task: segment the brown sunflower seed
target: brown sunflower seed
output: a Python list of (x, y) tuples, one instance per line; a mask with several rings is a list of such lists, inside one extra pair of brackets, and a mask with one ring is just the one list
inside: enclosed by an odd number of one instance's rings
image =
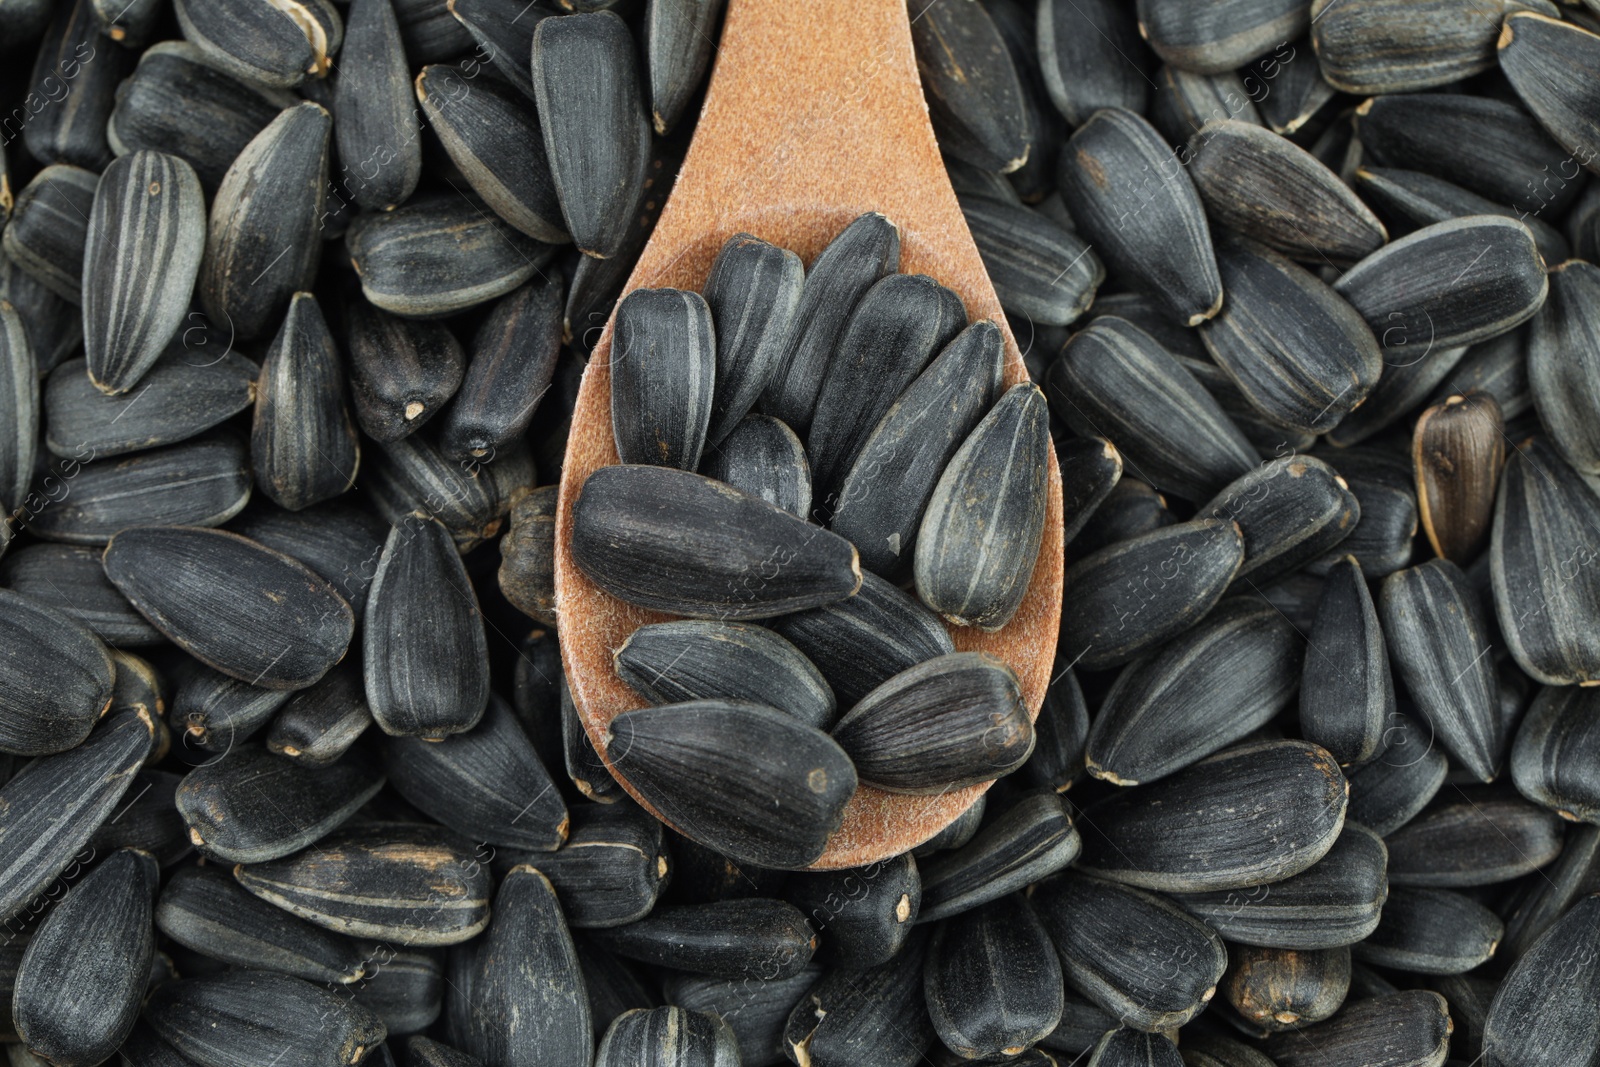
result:
[[(800, 517), (810, 517), (812, 494), (810, 467), (802, 443), (790, 428), (777, 419), (764, 415), (747, 415), (720, 444), (712, 445), (710, 455), (703, 456), (700, 468), (701, 473)], [(843, 536), (850, 536), (845, 530), (835, 530)]]
[(1493, 395), (1474, 393), (1463, 396), (1452, 396), (1441, 405), (1430, 407), (1419, 416), (1414, 432), (1412, 455), (1417, 474), (1417, 495), (1421, 524), (1437, 555), (1464, 564), (1472, 559), (1489, 530), (1500, 468), (1505, 454), (1503, 418)]
[(1596, 79), (1588, 76), (1600, 67), (1600, 36), (1573, 23), (1562, 21), (1549, 4), (1541, 7), (1526, 3), (1516, 6), (1535, 9), (1508, 12), (1498, 40), (1499, 66), (1521, 99), (1545, 129), (1576, 159), (1594, 173), (1600, 173), (1600, 123), (1595, 119)]
[(362, 1061), (387, 1035), (382, 1020), (341, 991), (335, 992), (285, 974), (259, 970), (235, 970), (209, 976), (165, 983), (154, 992), (145, 1017), (162, 1038), (187, 1059), (220, 1067), (240, 1067), (282, 1056), (306, 1067), (349, 1067)]
[(176, 15), (185, 37), (205, 51), (213, 61), (241, 79), (280, 88), (294, 88), (309, 76), (324, 76), (332, 66), (331, 57), (338, 51), (343, 30), (335, 9), (312, 0), (289, 0), (283, 3), (262, 3), (257, 0), (175, 0)]
[(1349, 990), (1351, 951), (1349, 947), (1309, 950), (1245, 947), (1230, 947), (1230, 971), (1225, 984), (1225, 997), (1247, 1022), (1265, 1031), (1279, 1031), (1323, 1021), (1339, 1010)]
[(99, 179), (96, 172), (65, 164), (52, 164), (39, 171), (17, 195), (10, 220), (0, 233), (0, 244), (7, 258), (56, 295), (73, 304), (81, 303), (82, 269), (89, 232), (88, 227)]

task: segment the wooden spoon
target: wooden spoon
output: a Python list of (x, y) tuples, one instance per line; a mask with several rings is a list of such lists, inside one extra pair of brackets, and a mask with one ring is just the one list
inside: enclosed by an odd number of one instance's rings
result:
[[(881, 211), (900, 229), (902, 272), (928, 274), (960, 295), (971, 320), (992, 319), (1005, 332), (1007, 385), (1028, 381), (1027, 372), (953, 193), (936, 145), (916, 67), (905, 0), (731, 0), (704, 110), (673, 192), (627, 286), (701, 289), (718, 249), (734, 233), (746, 232), (796, 252), (808, 265), (838, 232), (864, 211)], [(618, 462), (610, 414), (609, 354), (614, 315), (588, 362), (572, 419), (557, 509), (555, 577), (563, 662), (575, 707), (602, 758), (609, 720), (645, 703), (614, 674), (612, 654), (635, 628), (665, 617), (616, 600), (585, 578), (570, 553), (574, 507), (587, 477), (599, 467)], [(1050, 679), (1060, 614), (1063, 560), (1061, 483), (1052, 453), (1047, 522), (1038, 561), (1022, 608), (1004, 630), (991, 634), (952, 626), (956, 648), (995, 654), (1015, 669), (1035, 717)], [(989, 787), (986, 783), (934, 796), (897, 796), (862, 785), (816, 869), (862, 866), (907, 851), (946, 827)], [(651, 810), (607, 760), (620, 785)]]

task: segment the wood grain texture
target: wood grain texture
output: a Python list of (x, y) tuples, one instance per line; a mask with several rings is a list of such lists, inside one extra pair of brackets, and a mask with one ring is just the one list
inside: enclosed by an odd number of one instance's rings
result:
[[(939, 156), (918, 77), (903, 0), (732, 0), (706, 104), (672, 197), (627, 286), (701, 287), (724, 240), (742, 230), (794, 251), (808, 264), (848, 222), (869, 209), (883, 212), (900, 228), (903, 272), (929, 274), (959, 293), (971, 319), (993, 318), (1005, 333), (1007, 385), (1027, 381), (1025, 367), (957, 204)], [(617, 462), (610, 421), (608, 360), (612, 327), (609, 322), (586, 370), (569, 437), (557, 516), (556, 585), (565, 671), (584, 726), (602, 754), (608, 721), (643, 702), (613, 674), (611, 654), (636, 627), (664, 618), (606, 596), (578, 570), (570, 552), (574, 506), (585, 480), (597, 467)], [(995, 654), (1017, 671), (1031, 715), (1036, 715), (1049, 680), (1061, 605), (1062, 507), (1059, 471), (1051, 455), (1046, 531), (1028, 594), (1013, 621), (997, 634), (952, 628), (957, 649)], [(935, 796), (895, 796), (862, 786), (817, 868), (858, 867), (904, 851), (936, 834), (987, 789), (986, 783)]]

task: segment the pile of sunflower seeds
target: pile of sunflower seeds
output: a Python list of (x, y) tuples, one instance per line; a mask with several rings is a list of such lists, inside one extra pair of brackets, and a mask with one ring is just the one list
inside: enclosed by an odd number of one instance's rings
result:
[[(949, 1067), (964, 1062), (1041, 1067), (1560, 1067), (1600, 1059), (1600, 371), (1600, 6), (1517, 0), (910, 0), (907, 11), (930, 113), (960, 203), (1036, 384), (1002, 389), (1003, 324), (975, 321), (937, 280), (901, 274), (894, 220), (864, 214), (810, 264), (750, 234), (728, 240), (702, 292), (621, 290), (671, 186), (698, 112), (724, 5), (707, 0), (0, 0), (0, 1005), (10, 1065), (409, 1067)], [(575, 508), (574, 558), (603, 589), (679, 618), (638, 628), (613, 657), (646, 706), (613, 721), (610, 759), (676, 830), (630, 800), (587, 739), (563, 682), (553, 575), (556, 486), (579, 378), (613, 308), (612, 407), (620, 463), (591, 475)], [(1010, 666), (954, 647), (952, 630), (1004, 628), (1036, 563), (1048, 447), (1060, 461), (1066, 509), (1065, 601), (1053, 685), (1031, 725)], [(999, 778), (978, 804), (915, 850), (854, 871), (807, 871), (858, 783), (920, 795)]]

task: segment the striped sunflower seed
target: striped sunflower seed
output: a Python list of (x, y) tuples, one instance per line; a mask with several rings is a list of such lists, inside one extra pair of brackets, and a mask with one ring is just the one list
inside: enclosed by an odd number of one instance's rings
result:
[(463, 463), (474, 459), (491, 461), (502, 451), (512, 448), (527, 428), (541, 399), (548, 392), (560, 349), (560, 322), (564, 293), (559, 274), (532, 281), (498, 301), (475, 336), (472, 357), (461, 386), (441, 428), (440, 447), (446, 457)]
[(219, 755), (226, 754), (238, 743), (250, 738), (266, 725), (291, 696), (288, 690), (263, 688), (231, 677), (193, 661), (177, 675), (176, 687), (167, 722), (185, 750), (195, 749)]
[[(492, 65), (491, 69), (532, 100), (535, 92), (528, 60), (536, 27), (553, 13), (542, 8), (528, 6), (515, 0), (452, 0), (446, 5), (448, 11), (476, 44), (475, 55)], [(459, 51), (440, 58), (453, 58)]]
[(1367, 999), (1352, 999), (1349, 1007), (1330, 1020), (1306, 1028), (1282, 1032), (1269, 1038), (1264, 1048), (1278, 1067), (1329, 1067), (1337, 1063), (1380, 1063), (1390, 1067), (1442, 1067), (1447, 1057), (1453, 1026), (1447, 1002), (1438, 993), (1422, 990), (1409, 990)]
[(296, 693), (282, 706), (264, 740), (269, 751), (312, 767), (325, 766), (341, 758), (374, 721), (367, 705), (360, 671), (352, 665), (341, 664), (316, 684)]
[(1302, 736), (1328, 750), (1342, 765), (1359, 764), (1376, 755), (1395, 709), (1395, 693), (1383, 634), (1360, 560), (1350, 556), (1333, 565), (1327, 574), (1304, 660), (1298, 708)]
[(1080, 534), (1069, 542), (1069, 558), (1086, 556), (1111, 545), (1172, 525), (1176, 520), (1167, 507), (1166, 500), (1147, 483), (1135, 477), (1126, 477), (1119, 480), (1102, 504), (1088, 520)]
[(1224, 993), (1231, 1006), (1251, 1025), (1271, 1032), (1324, 1021), (1340, 1009), (1349, 990), (1351, 951), (1348, 947), (1314, 950), (1266, 948), (1230, 948), (1230, 969)]
[(1287, 136), (1297, 133), (1320, 114), (1323, 108), (1334, 98), (1336, 91), (1323, 77), (1316, 60), (1310, 36), (1291, 43), (1281, 43), (1271, 52), (1259, 57), (1245, 76), (1250, 88), (1257, 88), (1263, 81), (1274, 83), (1270, 92), (1258, 102), (1264, 124), (1274, 132)]
[(612, 1021), (595, 1052), (595, 1067), (727, 1067), (740, 1063), (738, 1041), (732, 1029), (721, 1016), (672, 1006), (630, 1010)]
[(1547, 687), (1540, 690), (1518, 728), (1510, 757), (1510, 772), (1518, 791), (1524, 796), (1552, 810), (1563, 818), (1600, 824), (1600, 782), (1595, 781), (1593, 755), (1600, 740), (1591, 725), (1596, 721), (1594, 714), (1600, 694), (1591, 689), (1567, 687)]
[[(800, 517), (809, 517), (812, 503), (812, 488), (810, 468), (803, 445), (793, 431), (781, 421), (766, 415), (748, 415), (719, 444), (711, 445), (711, 454), (702, 456), (701, 473)], [(837, 532), (856, 542), (847, 531), (835, 528)]]
[(99, 179), (98, 173), (67, 164), (52, 164), (39, 171), (17, 195), (10, 220), (0, 233), (0, 246), (9, 260), (56, 295), (72, 304), (80, 304), (83, 268), (91, 214)]
[(508, 855), (512, 861), (537, 867), (555, 889), (567, 924), (574, 929), (608, 928), (638, 921), (650, 913), (672, 874), (661, 823), (632, 803), (584, 804), (574, 806), (572, 832), (554, 851), (536, 853), (517, 850)]
[[(1080, 854), (1082, 843), (1065, 800), (1051, 793), (1030, 793), (979, 830), (969, 840), (930, 857), (922, 863), (922, 902), (917, 920), (925, 923), (963, 913), (1022, 889), (1070, 865)], [(982, 815), (982, 800), (969, 809)]]
[(1264, 124), (1250, 92), (1237, 72), (1231, 70), (1212, 74), (1203, 74), (1164, 65), (1156, 76), (1157, 91), (1149, 111), (1151, 122), (1175, 145), (1184, 146), (1192, 151), (1200, 129), (1212, 121), (1234, 120), (1258, 127)]
[(12, 552), (0, 565), (0, 584), (87, 627), (93, 634), (110, 646), (141, 648), (161, 643), (164, 639), (109, 582), (100, 563), (101, 550), (97, 547), (34, 543)]
[(1382, 919), (1371, 935), (1350, 949), (1356, 958), (1369, 964), (1422, 974), (1461, 974), (1491, 959), (1505, 929), (1496, 913), (1463, 894), (1441, 889), (1425, 889), (1396, 886), (1384, 904)]
[(1396, 313), (1402, 317), (1391, 320), (1396, 325), (1379, 336), (1380, 346), (1386, 337), (1395, 347), (1386, 349), (1381, 375), (1364, 402), (1323, 435), (1327, 443), (1341, 449), (1361, 443), (1393, 425), (1423, 402), (1438, 385), (1449, 377), (1469, 349), (1465, 347), (1436, 347), (1431, 344), (1428, 335), (1414, 336), (1402, 322), (1406, 313)]
[(334, 101), (339, 120), (334, 130), (339, 157), (366, 177), (371, 168), (371, 177), (352, 189), (354, 199), (364, 210), (389, 211), (410, 197), (421, 178), (422, 156), (419, 119), (411, 103), (407, 83), (409, 72), (396, 12), (390, 0), (356, 0), (349, 7)]
[(0, 647), (5, 667), (0, 697), (0, 751), (31, 756), (67, 751), (82, 742), (112, 703), (115, 667), (109, 650), (85, 624), (16, 591), (0, 589)]
[(202, 361), (180, 345), (169, 345), (140, 381), (140, 390), (131, 396), (109, 397), (93, 385), (83, 360), (70, 360), (51, 371), (44, 391), (45, 445), (54, 455), (83, 457), (89, 450), (98, 459), (178, 443), (200, 434), (250, 406), (255, 398), (255, 380), (259, 372), (253, 361), (231, 352), (215, 362)]
[(1042, 78), (1051, 101), (1072, 127), (1081, 126), (1100, 108), (1116, 107), (1143, 113), (1151, 85), (1144, 73), (1152, 64), (1138, 29), (1135, 13), (1117, 0), (1044, 0), (1038, 5), (1037, 34)]
[(1032, 145), (1032, 131), (1028, 126), (1021, 81), (998, 28), (982, 4), (912, 0), (908, 4), (914, 50), (932, 124), (943, 152), (999, 174), (1015, 171), (1026, 162)]
[(0, 298), (11, 303), (22, 319), (41, 375), (46, 374), (76, 354), (82, 335), (82, 316), (80, 310), (16, 264), (8, 254), (0, 254)]
[(36, 359), (22, 318), (12, 304), (0, 298), (0, 510), (10, 501), (21, 506), (28, 496), (33, 479), (39, 434), (40, 385)]
[[(1592, 1057), (1600, 1040), (1596, 1025), (1585, 1010), (1600, 982), (1600, 972), (1590, 951), (1593, 939), (1600, 930), (1600, 898), (1590, 896), (1576, 903), (1539, 938), (1505, 978), (1490, 1007), (1483, 1032), (1483, 1061), (1486, 1067), (1551, 1067)], [(1551, 981), (1551, 975), (1560, 975), (1560, 981)]]
[(1576, 259), (1551, 268), (1549, 298), (1531, 321), (1527, 341), (1527, 374), (1534, 406), (1552, 442), (1572, 467), (1584, 475), (1600, 474), (1600, 436), (1590, 415), (1600, 403), (1600, 317), (1593, 312), (1594, 302), (1600, 298), (1600, 267)]
[(1521, 896), (1506, 913), (1506, 936), (1496, 957), (1509, 967), (1516, 964), (1551, 926), (1591, 889), (1597, 852), (1600, 848), (1600, 827), (1578, 826), (1570, 829), (1565, 839), (1561, 856), (1546, 869), (1527, 894)]
[(441, 323), (403, 319), (357, 301), (347, 307), (348, 318), (347, 347), (350, 358), (350, 380), (356, 413), (364, 433), (381, 443), (391, 443), (414, 432), (441, 410), (463, 383), (467, 359), (456, 337)]
[(790, 978), (750, 983), (742, 979), (730, 980), (697, 975), (671, 974), (667, 980), (666, 991), (669, 1002), (692, 1010), (720, 1015), (734, 1030), (743, 1067), (775, 1067), (785, 1062), (783, 1034), (788, 1017), (796, 1004), (822, 976), (822, 969), (812, 965)]
[(1504, 420), (1512, 420), (1528, 411), (1533, 405), (1526, 358), (1529, 327), (1516, 330), (1471, 347), (1448, 376), (1443, 386), (1431, 397), (1430, 404), (1441, 403), (1452, 395), (1464, 395), (1474, 390), (1492, 395), (1498, 404)]
[(717, 25), (725, 5), (723, 0), (652, 0), (645, 13), (645, 53), (648, 68), (652, 123), (657, 134), (666, 135), (678, 124), (703, 79), (713, 51)]
[(1419, 4), (1398, 0), (1314, 0), (1311, 12), (1312, 41), (1325, 79), (1339, 91), (1360, 94), (1384, 94), (1408, 92), (1451, 84), (1495, 66), (1495, 41), (1502, 16), (1531, 8), (1555, 14), (1555, 5), (1536, 0), (1494, 0), (1483, 9), (1449, 0), (1427, 0)]
[[(754, 407), (784, 357), (804, 282), (804, 270), (797, 255), (745, 233), (730, 237), (719, 252), (704, 287), (704, 298), (710, 309), (716, 338), (716, 384), (707, 441), (712, 447), (723, 442)], [(687, 13), (671, 13), (674, 4), (663, 4), (660, 19), (688, 19)], [(713, 10), (716, 4), (698, 5)]]
[(617, 452), (623, 464), (656, 464), (692, 471), (699, 466), (711, 416), (717, 347), (711, 313), (706, 301), (696, 292), (673, 289), (636, 289), (618, 304), (610, 356), (611, 418)]
[(1417, 497), (1422, 528), (1438, 556), (1465, 564), (1472, 559), (1489, 531), (1499, 474), (1505, 453), (1504, 423), (1497, 403), (1492, 395), (1476, 393), (1448, 398), (1443, 404), (1428, 408), (1417, 418), (1411, 454), (1417, 473)]
[(1517, 4), (1533, 10), (1509, 11), (1498, 37), (1498, 64), (1520, 98), (1547, 131), (1577, 160), (1593, 172), (1600, 174), (1600, 125), (1595, 116), (1597, 86), (1589, 74), (1600, 67), (1600, 35), (1560, 19), (1553, 5)]
[(818, 939), (803, 915), (795, 906), (776, 899), (750, 898), (695, 905), (659, 907), (637, 922), (590, 932), (590, 938), (617, 955), (649, 964), (726, 978), (789, 977), (809, 964)]
[(1449, 769), (1449, 762), (1430, 729), (1404, 713), (1391, 713), (1383, 737), (1384, 747), (1375, 758), (1350, 772), (1351, 800), (1347, 816), (1382, 834), (1391, 834), (1415, 818), (1433, 798), (1442, 786)]
[(1186, 1061), (1179, 1055), (1176, 1045), (1166, 1035), (1147, 1033), (1124, 1026), (1109, 1029), (1103, 1033), (1088, 1051), (1087, 1067), (1181, 1067)]
[(1379, 213), (1403, 232), (1455, 218), (1477, 215), (1497, 214), (1518, 219), (1532, 231), (1539, 252), (1547, 263), (1560, 263), (1571, 255), (1569, 242), (1555, 227), (1531, 214), (1526, 214), (1444, 180), (1416, 171), (1364, 165), (1353, 173), (1353, 187)]
[[(428, 1028), (443, 1011), (444, 962), (439, 951), (426, 949), (416, 951), (396, 950), (383, 941), (365, 943), (370, 958), (379, 956), (386, 961), (370, 977), (351, 987), (352, 1000), (371, 1011), (382, 1021), (390, 1039), (415, 1034)], [(380, 1046), (380, 1062), (386, 1065), (394, 1062), (386, 1046)]]
[[(295, 977), (269, 971), (242, 969), (162, 984), (153, 994), (144, 1017), (160, 1036), (186, 1059), (219, 1067), (243, 1067), (279, 1056), (310, 1067), (348, 1067), (362, 1062), (387, 1035), (381, 1019), (344, 993), (332, 991)], [(315, 1018), (324, 1025), (308, 1025)]]
[(1025, 897), (1011, 896), (940, 923), (931, 936), (925, 973), (925, 990), (930, 1018), (943, 1044), (967, 1059), (994, 1056), (1014, 1056), (1051, 1033), (1060, 1022), (1063, 1000), (1061, 965), (1052, 942)]
[(1057, 657), (1049, 686), (1035, 722), (1035, 750), (1021, 771), (1024, 780), (1033, 786), (1060, 793), (1069, 790), (1086, 769), (1086, 742), (1090, 727), (1088, 708), (1080, 684), (1070, 666)]
[(1344, 557), (1354, 557), (1361, 565), (1365, 575), (1372, 579), (1381, 578), (1410, 564), (1414, 550), (1414, 539), (1418, 529), (1418, 510), (1414, 494), (1410, 490), (1352, 476), (1346, 481), (1360, 505), (1361, 518), (1349, 535), (1326, 556), (1308, 565), (1308, 573), (1325, 575)]
[(296, 513), (265, 505), (247, 509), (230, 524), (233, 531), (298, 560), (334, 585), (340, 596), (349, 602), (357, 618), (362, 615), (367, 595), (388, 529), (382, 519), (347, 500), (324, 503)]
[(579, 717), (564, 676), (560, 684), (560, 723), (563, 758), (568, 777), (582, 795), (600, 804), (615, 804), (623, 798), (621, 787), (600, 755)]
[(920, 909), (921, 881), (916, 859), (909, 853), (865, 867), (795, 874), (785, 882), (784, 897), (805, 912), (814, 929), (823, 935), (816, 958), (832, 966), (857, 969), (883, 964), (895, 956), (910, 938)]
[[(117, 86), (133, 66), (131, 51), (106, 45), (92, 0), (76, 0), (55, 5), (56, 14), (41, 41), (32, 72), (29, 96), (49, 101), (25, 119), (20, 133), (30, 155), (43, 164), (66, 163), (96, 171), (103, 169), (112, 159), (106, 140), (106, 123), (113, 106)], [(15, 132), (8, 131), (7, 141), (15, 139)]]
[(1085, 240), (1032, 208), (964, 195), (958, 202), (1003, 307), (1010, 316), (1023, 317), (1037, 324), (1064, 326), (1076, 321), (1089, 307), (1105, 277), (1105, 267)]
[(1069, 542), (1082, 530), (1098, 508), (1111, 494), (1121, 479), (1124, 463), (1122, 455), (1109, 440), (1098, 437), (1068, 439), (1056, 445), (1058, 464), (1062, 473), (1065, 521), (1063, 536)]
[(1325, 554), (1346, 539), (1361, 519), (1358, 499), (1330, 465), (1310, 456), (1287, 456), (1264, 463), (1224, 488), (1199, 514), (1236, 522), (1244, 537), (1245, 558), (1236, 578), (1256, 589)]
[(1309, 15), (1306, 5), (1298, 0), (1229, 0), (1200, 10), (1179, 0), (1138, 0), (1139, 31), (1158, 55), (1173, 65), (1206, 74), (1236, 69), (1281, 43), (1292, 40), (1305, 31)]
[(309, 76), (322, 77), (332, 68), (331, 57), (338, 52), (344, 28), (335, 8), (318, 0), (289, 0), (279, 3), (268, 0), (174, 0), (175, 10), (185, 37), (204, 51), (216, 64), (243, 80), (280, 88), (295, 88)]
[(869, 1063), (893, 1067), (907, 1067), (922, 1061), (937, 1040), (926, 1006), (923, 979), (928, 940), (919, 934), (912, 937), (900, 955), (886, 964), (860, 971), (831, 970), (794, 1006), (783, 1031), (784, 1052), (791, 1062), (808, 1062), (816, 1067), (840, 1067)]
[(1497, 790), (1461, 794), (1456, 802), (1437, 804), (1385, 839), (1390, 851), (1389, 877), (1391, 885), (1454, 888), (1493, 884), (1519, 877), (1548, 864), (1559, 855), (1562, 845), (1563, 825), (1556, 815), (1519, 796)]

